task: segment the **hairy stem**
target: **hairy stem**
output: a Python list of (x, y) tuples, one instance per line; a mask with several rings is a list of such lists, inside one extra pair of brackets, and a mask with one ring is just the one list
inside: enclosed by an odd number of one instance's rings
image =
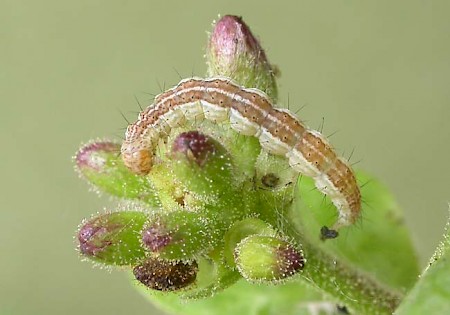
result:
[(302, 247), (307, 261), (301, 275), (305, 279), (318, 289), (324, 292), (331, 299), (342, 305), (345, 305), (351, 314), (379, 315), (386, 314), (392, 314), (402, 300), (403, 295), (397, 291), (379, 283), (373, 279), (367, 274), (361, 272), (354, 267), (341, 261), (325, 252), (317, 246), (314, 245), (302, 236), (293, 227), (287, 229), (290, 236), (294, 238)]

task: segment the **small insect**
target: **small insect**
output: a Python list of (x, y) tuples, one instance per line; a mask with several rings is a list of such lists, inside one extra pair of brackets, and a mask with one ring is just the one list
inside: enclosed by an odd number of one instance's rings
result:
[(331, 229), (325, 226), (323, 226), (320, 231), (320, 236), (321, 240), (333, 239), (338, 237), (339, 235), (338, 231)]

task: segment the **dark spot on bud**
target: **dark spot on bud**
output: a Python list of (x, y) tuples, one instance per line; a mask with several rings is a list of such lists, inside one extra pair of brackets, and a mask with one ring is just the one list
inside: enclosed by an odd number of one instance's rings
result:
[(133, 272), (136, 279), (149, 288), (160, 291), (174, 291), (185, 287), (191, 284), (195, 281), (198, 269), (198, 265), (195, 261), (191, 263), (174, 262), (153, 258), (149, 258), (140, 265), (134, 267)]
[(261, 180), (262, 184), (266, 187), (270, 188), (274, 188), (278, 185), (280, 178), (278, 177), (273, 173), (269, 173), (265, 175), (261, 178)]
[(171, 242), (172, 238), (170, 234), (160, 225), (156, 224), (147, 228), (143, 230), (142, 235), (142, 242), (147, 248), (153, 252), (157, 252), (165, 247)]
[(323, 226), (320, 231), (320, 237), (322, 241), (324, 241), (328, 239), (333, 239), (338, 237), (339, 235), (338, 231), (331, 229), (325, 226)]
[(185, 204), (185, 196), (183, 195), (181, 196), (174, 196), (175, 203), (176, 201), (179, 205), (184, 206)]
[(198, 166), (203, 166), (208, 159), (209, 156), (215, 153), (215, 143), (212, 139), (205, 135), (197, 131), (190, 131), (179, 134), (173, 143), (172, 148), (172, 153), (175, 155), (182, 153), (189, 160), (195, 162)]
[(280, 264), (279, 268), (280, 272), (280, 276), (285, 277), (290, 276), (303, 269), (305, 264), (305, 260), (303, 255), (301, 251), (299, 251), (295, 248), (289, 245), (287, 246), (283, 246), (278, 249), (279, 262)]

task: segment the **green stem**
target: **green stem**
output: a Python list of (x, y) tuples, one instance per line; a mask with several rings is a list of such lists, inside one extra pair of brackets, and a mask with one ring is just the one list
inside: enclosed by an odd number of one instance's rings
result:
[(345, 305), (351, 314), (379, 315), (386, 314), (392, 314), (402, 300), (403, 296), (401, 293), (377, 282), (368, 275), (364, 273), (328, 254), (318, 247), (312, 244), (302, 236), (293, 228), (289, 228), (289, 234), (302, 246), (306, 260), (306, 263), (302, 273), (302, 277), (312, 284), (318, 289), (322, 290), (331, 299), (342, 305)]

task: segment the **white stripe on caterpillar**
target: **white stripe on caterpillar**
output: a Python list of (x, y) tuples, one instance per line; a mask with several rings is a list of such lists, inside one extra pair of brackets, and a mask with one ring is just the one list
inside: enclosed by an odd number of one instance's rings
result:
[(186, 120), (198, 121), (205, 119), (215, 122), (230, 121), (231, 128), (244, 135), (258, 137), (262, 148), (272, 154), (286, 157), (294, 170), (315, 180), (316, 188), (329, 197), (340, 213), (335, 228), (354, 223), (360, 215), (361, 205), (361, 193), (354, 174), (347, 162), (337, 156), (334, 150), (322, 134), (303, 125), (297, 117), (287, 110), (275, 108), (266, 94), (260, 90), (244, 88), (225, 77), (205, 78), (191, 78), (182, 80), (179, 84), (155, 97), (154, 103), (140, 113), (137, 121), (129, 125), (126, 132), (126, 138), (122, 145), (121, 152), (124, 163), (134, 173), (145, 175), (151, 170), (155, 151), (159, 138), (163, 137), (173, 128), (179, 126)]

